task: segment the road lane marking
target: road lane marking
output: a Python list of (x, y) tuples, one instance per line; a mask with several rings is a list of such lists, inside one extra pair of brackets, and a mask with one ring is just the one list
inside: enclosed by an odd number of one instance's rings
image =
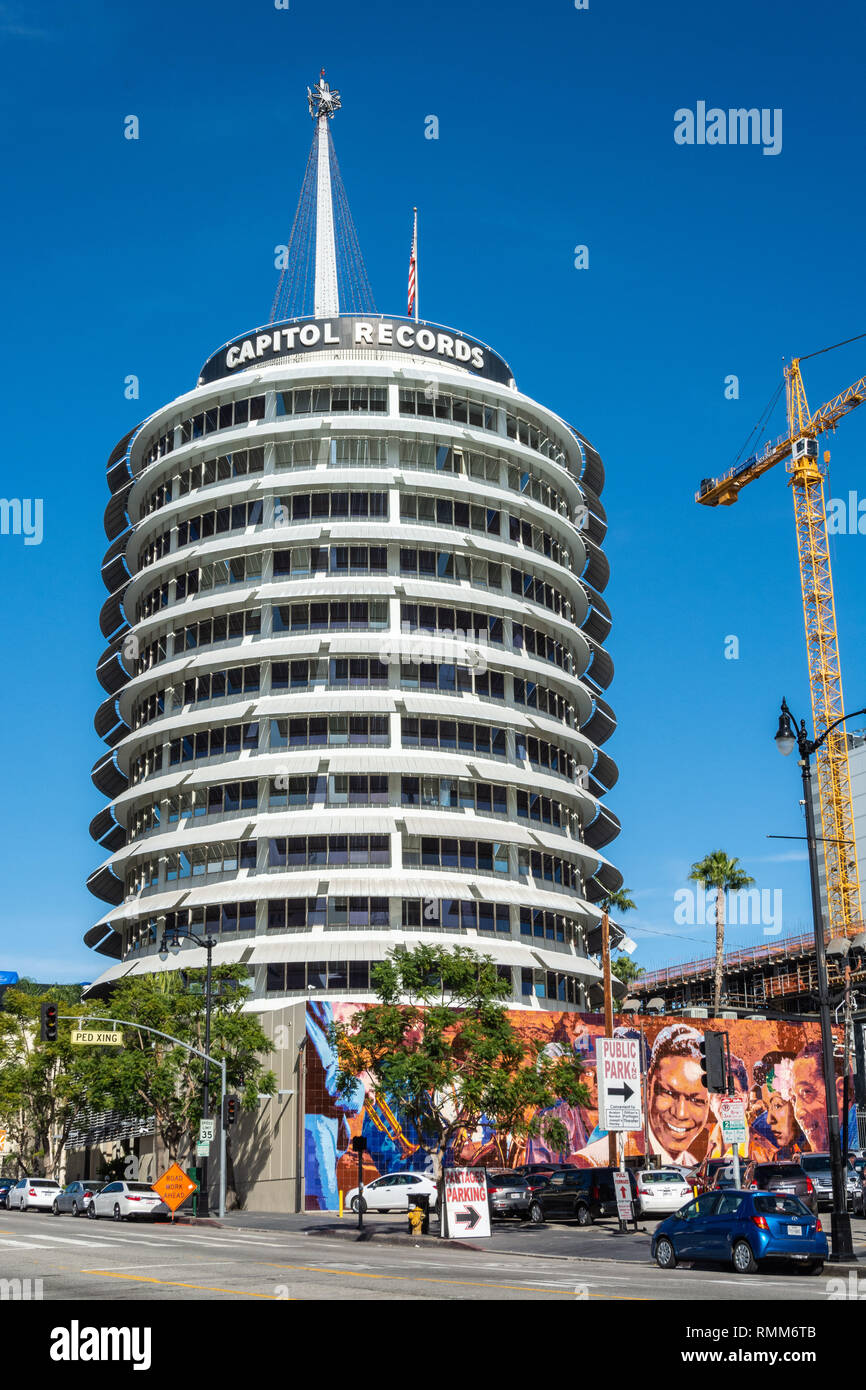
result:
[[(322, 1274), (349, 1275), (359, 1278), (408, 1282), (412, 1280), (416, 1282), (429, 1282), (454, 1286), (477, 1287), (488, 1289), (503, 1289), (531, 1293), (562, 1292), (561, 1288), (549, 1289), (534, 1288), (527, 1284), (508, 1284), (491, 1281), (475, 1280), (461, 1280), (406, 1274), (360, 1272), (319, 1266), (279, 1264), (275, 1263), (271, 1267)], [(645, 1297), (631, 1296), (626, 1301), (648, 1301)], [(590, 1293), (590, 1297), (608, 1297), (604, 1294), (594, 1295)]]
[(275, 1294), (261, 1293), (245, 1290), (233, 1289), (222, 1286), (206, 1286), (182, 1281), (164, 1280), (153, 1277), (121, 1273), (112, 1271), (93, 1269), (80, 1270), (82, 1274), (121, 1279), (127, 1281), (143, 1282), (155, 1285), (184, 1288), (194, 1290), (219, 1292), (234, 1297), (246, 1296), (274, 1301), (279, 1297)]

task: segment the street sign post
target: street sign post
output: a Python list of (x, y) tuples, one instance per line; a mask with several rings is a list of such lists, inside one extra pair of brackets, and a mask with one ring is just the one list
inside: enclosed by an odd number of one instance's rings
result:
[(123, 1035), (120, 1031), (93, 1029), (72, 1029), (70, 1036), (71, 1044), (84, 1045), (113, 1046), (122, 1046), (123, 1040)]
[(623, 1221), (627, 1222), (633, 1218), (633, 1213), (631, 1189), (631, 1182), (628, 1172), (619, 1170), (614, 1173), (614, 1184), (616, 1195), (618, 1217)]
[(450, 1239), (489, 1237), (491, 1233), (486, 1174), (484, 1168), (446, 1168), (444, 1174), (444, 1204), (445, 1222), (440, 1221), (440, 1234), (447, 1234)]
[(152, 1186), (171, 1211), (173, 1220), (175, 1211), (198, 1189), (198, 1185), (180, 1167), (177, 1163), (173, 1163)]
[(638, 1039), (599, 1037), (596, 1041), (596, 1054), (599, 1106), (599, 1127), (609, 1132), (642, 1130), (643, 1126), (640, 1044)]
[(722, 1136), (726, 1144), (739, 1145), (748, 1141), (748, 1131), (746, 1126), (745, 1109), (742, 1101), (735, 1099), (726, 1099), (721, 1102), (720, 1109), (720, 1119)]

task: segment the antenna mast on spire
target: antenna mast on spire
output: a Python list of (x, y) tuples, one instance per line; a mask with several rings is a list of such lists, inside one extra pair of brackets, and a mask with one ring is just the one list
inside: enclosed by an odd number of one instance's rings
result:
[(342, 104), (339, 92), (328, 87), (323, 69), (315, 89), (307, 88), (308, 107), (315, 126), (304, 178), (292, 228), (280, 263), (281, 273), (271, 311), (270, 322), (313, 314), (316, 318), (336, 316), (341, 313), (375, 314), (375, 306), (328, 123)]
[(341, 106), (340, 92), (328, 88), (323, 67), (316, 89), (307, 88), (308, 102), (311, 116), (317, 123), (317, 174), (314, 313), (317, 318), (339, 314), (339, 299), (334, 217), (330, 164), (330, 135), (327, 123)]

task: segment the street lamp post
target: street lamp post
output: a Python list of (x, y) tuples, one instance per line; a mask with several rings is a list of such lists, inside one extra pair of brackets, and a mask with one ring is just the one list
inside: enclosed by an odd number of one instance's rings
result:
[[(160, 958), (165, 959), (171, 946), (176, 946), (181, 938), (187, 939), (206, 949), (206, 974), (205, 997), (206, 1007), (204, 1052), (206, 1056), (204, 1070), (202, 1118), (207, 1120), (210, 1116), (209, 1093), (210, 1071), (210, 1049), (212, 994), (212, 951), (217, 942), (215, 938), (208, 936), (200, 936), (179, 928), (172, 928), (164, 931), (159, 950)], [(202, 1157), (202, 1178), (199, 1195), (198, 1216), (209, 1217), (208, 1157)], [(220, 1124), (224, 1124), (224, 1117), (220, 1116)]]
[(822, 906), (821, 906), (810, 758), (822, 745), (831, 731), (846, 719), (866, 712), (860, 710), (836, 720), (816, 739), (809, 739), (803, 720), (798, 727), (784, 698), (775, 740), (780, 753), (787, 757), (794, 747), (798, 747), (805, 806), (816, 961), (823, 1067), (833, 1192), (833, 1209), (831, 1213), (832, 1261), (855, 1261), (850, 1218), (847, 1209), (847, 1175), (843, 1172), (839, 1114), (835, 1080), (834, 1051)]

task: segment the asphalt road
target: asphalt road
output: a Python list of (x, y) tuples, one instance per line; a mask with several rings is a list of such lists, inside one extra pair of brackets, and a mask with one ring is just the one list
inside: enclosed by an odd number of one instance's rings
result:
[(0, 1213), (0, 1280), (42, 1280), (40, 1294), (46, 1300), (96, 1301), (223, 1300), (265, 1301), (298, 1300), (588, 1300), (827, 1301), (831, 1268), (818, 1278), (775, 1270), (742, 1277), (721, 1266), (662, 1272), (644, 1257), (624, 1263), (601, 1254), (587, 1259), (573, 1256), (581, 1230), (562, 1237), (559, 1257), (540, 1253), (455, 1249), (429, 1240), (418, 1246), (363, 1243), (295, 1230), (258, 1230), (234, 1224), (220, 1228), (122, 1223), (53, 1217), (47, 1213)]

